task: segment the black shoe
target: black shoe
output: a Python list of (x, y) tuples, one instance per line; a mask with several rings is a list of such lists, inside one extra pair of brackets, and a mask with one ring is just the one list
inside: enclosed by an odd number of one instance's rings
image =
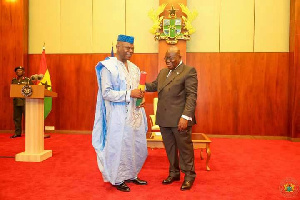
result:
[(14, 135), (9, 138), (12, 138), (21, 137), (21, 135), (18, 135), (14, 134)]
[(125, 183), (124, 181), (122, 184), (118, 185), (112, 185), (118, 189), (116, 190), (119, 190), (123, 192), (130, 192), (130, 189)]
[(169, 184), (170, 184), (175, 181), (179, 181), (180, 179), (180, 177), (173, 177), (169, 176), (164, 180), (163, 179), (162, 184), (166, 184), (164, 185)]
[(137, 178), (133, 179), (129, 179), (124, 182), (130, 183), (131, 183), (131, 182), (136, 184), (137, 185), (147, 185), (147, 181), (139, 179), (140, 178)]
[(185, 190), (190, 190), (192, 186), (194, 181), (189, 181), (185, 180), (182, 184), (180, 190), (184, 191)]

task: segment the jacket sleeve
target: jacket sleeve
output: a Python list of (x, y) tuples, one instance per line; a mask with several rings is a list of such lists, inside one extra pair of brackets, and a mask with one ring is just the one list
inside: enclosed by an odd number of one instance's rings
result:
[(161, 72), (162, 71), (160, 71), (156, 79), (155, 81), (154, 79), (154, 81), (150, 83), (146, 83), (145, 86), (146, 84), (146, 92), (156, 92), (157, 91), (158, 83), (158, 77), (160, 76)]
[(197, 92), (198, 84), (197, 73), (194, 67), (192, 67), (185, 80), (186, 99), (184, 111), (183, 111), (182, 115), (185, 115), (189, 117), (193, 117), (195, 113), (196, 102), (197, 98)]

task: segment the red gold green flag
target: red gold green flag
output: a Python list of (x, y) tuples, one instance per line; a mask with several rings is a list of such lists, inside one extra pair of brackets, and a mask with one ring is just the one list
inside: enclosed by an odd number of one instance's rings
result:
[[(45, 85), (45, 88), (48, 90), (52, 91), (52, 87), (49, 70), (48, 71), (46, 60), (45, 49), (43, 46), (43, 50), (41, 59), (40, 63), (39, 74), (43, 74), (44, 76), (42, 80), (37, 84), (41, 85)], [(52, 97), (45, 97), (44, 102), (44, 120), (48, 116), (52, 109)]]

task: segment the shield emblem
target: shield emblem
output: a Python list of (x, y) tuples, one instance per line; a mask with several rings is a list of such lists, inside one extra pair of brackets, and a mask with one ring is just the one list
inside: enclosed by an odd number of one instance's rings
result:
[(174, 38), (179, 35), (180, 35), (181, 31), (181, 19), (175, 19), (171, 18), (173, 19), (164, 19), (163, 22), (163, 32), (165, 35), (166, 36), (170, 38)]

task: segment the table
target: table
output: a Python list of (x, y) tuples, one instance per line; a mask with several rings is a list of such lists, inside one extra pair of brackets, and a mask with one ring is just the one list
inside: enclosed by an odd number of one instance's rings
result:
[(210, 171), (209, 162), (211, 155), (210, 145), (211, 141), (204, 133), (198, 133), (196, 134), (192, 134), (192, 139), (194, 147), (194, 149), (200, 149), (200, 157), (202, 161), (203, 159), (202, 150), (205, 149), (207, 154), (206, 167), (207, 171)]

